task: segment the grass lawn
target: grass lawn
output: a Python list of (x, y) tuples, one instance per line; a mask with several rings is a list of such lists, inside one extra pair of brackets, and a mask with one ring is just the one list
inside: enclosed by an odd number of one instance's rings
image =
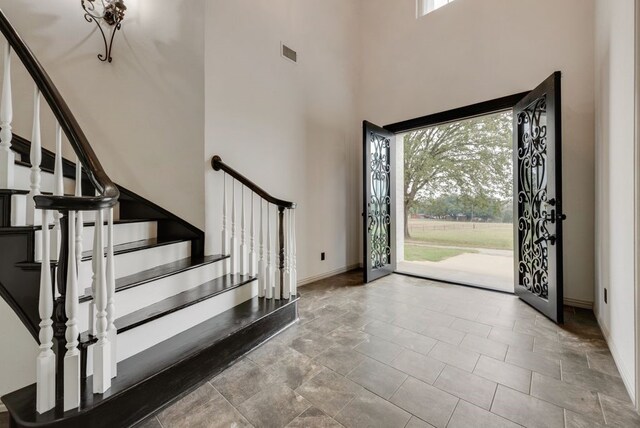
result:
[(405, 261), (424, 261), (439, 262), (458, 255), (466, 253), (475, 253), (478, 251), (470, 250), (456, 249), (426, 246), (405, 244)]
[(500, 224), (453, 222), (422, 220), (410, 220), (410, 226), (411, 240), (419, 241), (437, 245), (446, 245), (462, 247), (508, 250), (513, 250), (513, 229), (511, 224)]

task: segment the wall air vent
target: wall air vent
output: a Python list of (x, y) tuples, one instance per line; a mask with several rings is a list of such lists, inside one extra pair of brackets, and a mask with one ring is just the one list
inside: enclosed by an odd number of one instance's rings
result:
[(297, 63), (297, 52), (292, 49), (284, 44), (283, 42), (281, 45), (281, 55), (285, 58), (295, 63)]

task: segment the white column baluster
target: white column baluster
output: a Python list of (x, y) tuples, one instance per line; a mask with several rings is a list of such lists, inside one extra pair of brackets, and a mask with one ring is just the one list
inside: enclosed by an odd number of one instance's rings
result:
[(75, 232), (76, 212), (68, 212), (68, 266), (66, 282), (65, 313), (67, 318), (65, 335), (66, 339), (66, 351), (64, 359), (64, 410), (67, 411), (76, 408), (80, 405), (80, 353), (78, 349), (78, 341), (79, 331), (77, 317), (78, 317), (79, 297), (77, 277), (77, 270), (75, 254)]
[(290, 259), (289, 255), (290, 251), (290, 238), (291, 234), (290, 227), (291, 226), (290, 219), (290, 210), (286, 208), (285, 212), (284, 225), (285, 244), (284, 263), (284, 280), (283, 293), (284, 291), (283, 299), (289, 299), (291, 295), (290, 266)]
[(291, 213), (292, 217), (292, 268), (291, 272), (292, 278), (292, 294), (297, 295), (297, 271), (296, 248), (296, 237), (295, 214), (296, 212), (294, 208)]
[(264, 218), (263, 209), (264, 201), (260, 198), (260, 213), (259, 222), (260, 220), (259, 229), (259, 254), (258, 269), (259, 291), (259, 297), (264, 297), (266, 293), (266, 283), (267, 285), (266, 272), (267, 272), (266, 263), (264, 257)]
[(270, 217), (271, 207), (269, 202), (267, 202), (267, 256), (266, 279), (266, 297), (269, 299), (273, 298), (274, 280), (274, 272), (272, 256), (271, 226), (271, 222)]
[(232, 179), (232, 191), (231, 224), (231, 229), (230, 252), (230, 262), (231, 274), (235, 274), (238, 273), (237, 247), (235, 220), (236, 215), (235, 214), (235, 179)]
[(249, 257), (249, 269), (248, 274), (251, 276), (257, 276), (256, 263), (255, 232), (254, 205), (255, 195), (252, 191), (251, 196), (251, 202), (250, 206), (251, 211), (250, 220), (250, 234)]
[(93, 349), (93, 392), (102, 394), (110, 388), (111, 384), (111, 355), (110, 344), (108, 336), (107, 309), (106, 311), (108, 294), (104, 258), (103, 232), (104, 226), (104, 211), (100, 210), (96, 212), (96, 240), (94, 244), (93, 257), (95, 261), (95, 293), (94, 297), (96, 318), (95, 323), (96, 336), (98, 340)]
[(280, 238), (279, 240), (280, 232), (280, 214), (279, 207), (275, 206), (276, 210), (275, 229), (275, 249), (274, 280), (274, 300), (281, 300), (281, 280), (282, 282), (280, 262), (281, 260), (280, 245)]
[[(75, 238), (76, 243), (75, 250), (75, 255), (78, 267), (79, 267), (82, 259), (83, 247), (84, 219), (83, 211), (78, 211), (76, 218), (76, 233)], [(82, 197), (82, 165), (79, 158), (77, 156), (76, 160), (75, 183), (75, 196)]]
[(240, 260), (240, 275), (246, 275), (248, 270), (247, 261), (246, 235), (245, 222), (245, 196), (244, 192), (245, 186), (241, 183), (241, 229), (240, 252), (239, 256)]
[(225, 171), (223, 174), (223, 189), (222, 218), (222, 228), (221, 237), (222, 241), (221, 246), (221, 254), (226, 255), (229, 250), (229, 236), (227, 225), (227, 190), (226, 179), (227, 175)]
[(4, 49), (4, 68), (2, 90), (2, 96), (0, 104), (0, 188), (7, 189), (13, 188), (14, 184), (15, 154), (11, 151), (13, 110), (12, 99), (11, 66), (11, 48), (7, 42)]
[[(56, 121), (56, 135), (55, 152), (54, 175), (54, 189), (53, 194), (56, 196), (61, 196), (64, 194), (63, 179), (62, 148), (62, 130), (60, 125)], [(56, 260), (60, 250), (61, 237), (60, 220), (62, 216), (61, 212), (56, 211), (53, 216), (54, 222), (54, 233), (52, 245), (52, 251)]]
[(42, 256), (39, 299), (39, 314), (41, 321), (39, 325), (40, 329), (39, 335), (40, 349), (37, 360), (36, 376), (37, 382), (36, 409), (38, 413), (44, 413), (52, 409), (55, 405), (55, 376), (56, 370), (55, 359), (55, 355), (52, 349), (53, 330), (52, 326), (53, 322), (51, 318), (53, 313), (53, 287), (51, 279), (50, 252), (49, 230), (46, 210), (42, 210)]
[(116, 377), (117, 373), (117, 330), (115, 326), (115, 295), (116, 285), (115, 276), (114, 253), (113, 222), (113, 208), (108, 209), (107, 232), (107, 245), (106, 268), (107, 294), (107, 329), (111, 352), (111, 378)]
[(34, 196), (40, 195), (41, 175), (40, 167), (41, 159), (41, 138), (40, 115), (40, 91), (36, 85), (34, 96), (34, 112), (32, 132), (32, 137), (30, 155), (31, 168), (30, 181), (30, 191), (27, 198), (27, 214), (26, 225), (35, 225), (35, 205)]

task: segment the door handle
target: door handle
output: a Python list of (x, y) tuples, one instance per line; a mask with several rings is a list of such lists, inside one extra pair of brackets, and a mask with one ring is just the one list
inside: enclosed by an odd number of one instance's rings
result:
[(552, 224), (556, 222), (557, 221), (563, 221), (567, 218), (566, 214), (556, 213), (555, 209), (552, 209), (549, 215), (545, 217), (546, 220), (551, 222)]
[(535, 241), (533, 243), (537, 245), (546, 240), (548, 240), (549, 241), (551, 245), (555, 245), (557, 239), (555, 235), (546, 234)]

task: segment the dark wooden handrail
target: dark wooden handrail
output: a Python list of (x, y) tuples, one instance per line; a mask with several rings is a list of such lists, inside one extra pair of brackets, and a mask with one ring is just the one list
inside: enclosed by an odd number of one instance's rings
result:
[(295, 209), (297, 204), (279, 199), (272, 196), (253, 182), (226, 164), (222, 160), (220, 156), (216, 155), (211, 159), (211, 164), (214, 170), (218, 171), (222, 170), (243, 184), (266, 201), (284, 209)]
[(92, 211), (111, 207), (116, 204), (120, 193), (117, 187), (105, 172), (82, 129), (63, 98), (47, 73), (29, 48), (8, 20), (5, 14), (0, 9), (0, 30), (15, 53), (31, 76), (53, 113), (84, 168), (91, 182), (98, 192), (100, 196), (91, 197), (57, 196), (40, 195), (34, 197), (37, 208), (41, 209), (67, 211)]

